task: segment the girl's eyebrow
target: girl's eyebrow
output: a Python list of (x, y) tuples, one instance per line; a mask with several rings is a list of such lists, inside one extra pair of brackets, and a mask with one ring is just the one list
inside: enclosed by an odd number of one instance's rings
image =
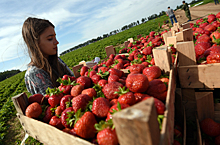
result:
[(56, 34), (51, 34), (46, 37), (55, 36), (56, 36)]

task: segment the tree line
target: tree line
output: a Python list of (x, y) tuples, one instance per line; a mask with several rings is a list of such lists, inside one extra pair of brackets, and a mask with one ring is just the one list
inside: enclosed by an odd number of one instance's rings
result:
[(8, 71), (0, 72), (0, 81), (2, 81), (8, 78), (17, 74), (21, 72), (20, 70), (12, 70)]

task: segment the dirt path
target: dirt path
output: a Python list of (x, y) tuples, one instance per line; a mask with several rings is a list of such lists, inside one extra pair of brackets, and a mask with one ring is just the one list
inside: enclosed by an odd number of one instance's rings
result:
[[(212, 14), (210, 13), (217, 14), (219, 11), (220, 13), (220, 4), (218, 5), (213, 4), (215, 3), (209, 3), (204, 5), (193, 7), (190, 8), (190, 10), (192, 19), (193, 20), (189, 22), (191, 23), (195, 23), (199, 18), (204, 18), (208, 16), (208, 14)], [(185, 12), (182, 10), (179, 10), (175, 11), (175, 14), (177, 18), (177, 21), (181, 24), (185, 23), (189, 20), (188, 19), (185, 15)]]

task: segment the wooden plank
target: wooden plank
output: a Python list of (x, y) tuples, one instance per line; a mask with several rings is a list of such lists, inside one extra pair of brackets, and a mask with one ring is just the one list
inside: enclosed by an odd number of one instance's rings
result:
[(146, 145), (146, 143), (149, 145), (157, 145), (159, 142), (160, 133), (159, 130), (159, 125), (157, 119), (157, 114), (156, 109), (154, 105), (154, 98), (150, 98), (146, 100), (132, 106), (124, 109), (117, 113), (113, 114), (113, 120), (116, 130), (117, 135), (120, 145)]
[(195, 65), (196, 63), (196, 57), (195, 52), (194, 45), (193, 41), (189, 41), (187, 42), (179, 42), (178, 41), (177, 46), (176, 48), (178, 52), (179, 66)]
[(180, 27), (179, 22), (175, 23), (174, 22), (174, 26), (176, 26), (179, 30)]
[(190, 23), (185, 23), (181, 25), (183, 28), (184, 29), (190, 28)]
[(125, 48), (127, 48), (130, 42), (131, 41), (125, 41), (124, 44)]
[(107, 56), (108, 57), (112, 54), (116, 54), (115, 47), (114, 49), (113, 45), (112, 45), (105, 47), (105, 48)]
[(179, 30), (180, 32), (183, 31), (183, 27), (180, 27)]
[(186, 145), (186, 118), (185, 107), (183, 105), (183, 109), (184, 121), (183, 128), (184, 126), (183, 139), (183, 145)]
[(195, 121), (196, 106), (195, 91), (194, 89), (181, 89), (182, 94), (183, 106), (185, 108), (186, 118), (187, 121)]
[(177, 26), (173, 26), (172, 28), (171, 26), (171, 32), (173, 32), (174, 30), (175, 33), (178, 32), (178, 27)]
[(168, 144), (172, 144), (174, 139), (173, 140), (174, 126), (174, 108), (175, 96), (176, 82), (176, 78), (174, 74), (174, 70), (173, 68), (170, 72), (169, 79), (167, 95), (166, 102), (166, 111), (164, 113), (164, 117), (162, 125), (162, 128), (160, 134), (161, 134), (160, 139), (160, 143), (158, 144), (163, 145)]
[(176, 33), (177, 42), (192, 41), (193, 41), (193, 32), (192, 28), (186, 28), (188, 29), (183, 29), (183, 31)]
[(25, 111), (28, 105), (29, 105), (28, 100), (26, 93), (23, 92), (23, 93), (17, 95), (13, 97), (12, 96), (12, 100), (17, 111), (19, 113), (24, 115), (25, 113)]
[(171, 36), (173, 37), (167, 37), (167, 41), (166, 45), (169, 46), (171, 44), (173, 44), (175, 48), (177, 47), (176, 43), (177, 45), (177, 41), (176, 36)]
[(80, 72), (78, 70), (83, 66), (85, 65), (81, 64), (78, 64), (80, 65), (77, 65), (73, 67), (72, 68), (73, 72), (75, 77), (79, 77), (80, 76)]
[(201, 132), (200, 125), (198, 118), (197, 114), (196, 116), (195, 114), (196, 118), (197, 132), (197, 145), (203, 145), (202, 140), (202, 136)]
[(220, 123), (220, 103), (215, 103), (214, 106), (215, 113), (214, 111), (215, 114), (215, 118), (214, 116), (216, 122)]
[(220, 77), (216, 77), (216, 72), (219, 72), (220, 70), (220, 64), (216, 63), (216, 64), (196, 65), (186, 66), (179, 67), (178, 69), (180, 84), (182, 88), (220, 88)]
[(167, 44), (167, 37), (171, 37), (172, 35), (171, 31), (167, 31), (169, 32), (165, 33), (162, 35), (165, 43), (166, 46)]
[(214, 120), (214, 106), (213, 93), (211, 92), (197, 92), (195, 93), (197, 108), (198, 120), (201, 121), (205, 119), (206, 118), (210, 118)]
[(74, 136), (64, 132), (48, 124), (42, 122), (25, 116), (19, 113), (17, 113), (17, 116), (24, 129), (26, 133), (39, 141), (47, 145), (86, 145), (92, 145), (91, 143), (83, 139)]
[(163, 45), (165, 46), (158, 47), (155, 49), (153, 49), (153, 53), (155, 64), (156, 66), (160, 67), (161, 70), (166, 73), (169, 73), (171, 68), (171, 55), (168, 51), (168, 50), (167, 46)]

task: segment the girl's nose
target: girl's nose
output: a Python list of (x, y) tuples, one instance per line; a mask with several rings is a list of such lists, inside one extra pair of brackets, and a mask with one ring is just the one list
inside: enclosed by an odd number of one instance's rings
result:
[(55, 42), (54, 42), (56, 45), (59, 44), (59, 43), (55, 37)]

